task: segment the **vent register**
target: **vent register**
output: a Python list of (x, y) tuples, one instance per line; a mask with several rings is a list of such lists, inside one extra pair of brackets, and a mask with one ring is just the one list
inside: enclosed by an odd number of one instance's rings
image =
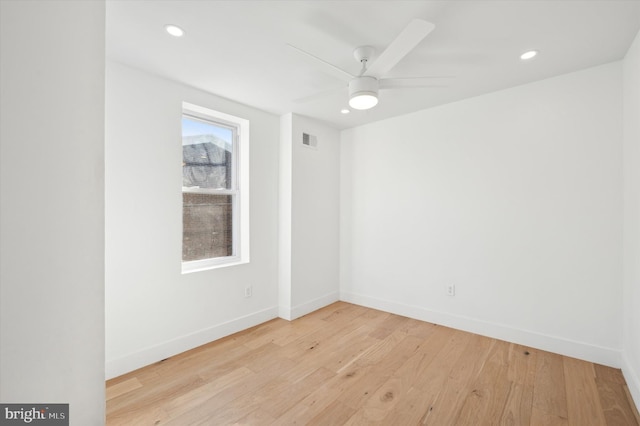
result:
[(310, 148), (315, 149), (317, 150), (318, 142), (317, 138), (315, 135), (311, 135), (307, 133), (303, 133), (302, 142), (303, 145)]

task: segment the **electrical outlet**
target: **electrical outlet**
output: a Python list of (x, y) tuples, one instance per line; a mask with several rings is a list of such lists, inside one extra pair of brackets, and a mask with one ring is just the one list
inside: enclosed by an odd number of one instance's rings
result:
[(246, 286), (244, 290), (244, 297), (247, 298), (251, 297), (252, 295), (252, 286)]
[(447, 287), (447, 295), (451, 296), (455, 296), (455, 285), (451, 284), (450, 283)]

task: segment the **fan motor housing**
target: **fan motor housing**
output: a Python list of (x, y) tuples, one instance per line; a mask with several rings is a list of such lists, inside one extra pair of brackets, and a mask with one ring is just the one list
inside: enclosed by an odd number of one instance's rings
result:
[(349, 83), (349, 96), (352, 97), (356, 95), (356, 94), (360, 95), (369, 94), (377, 97), (379, 86), (378, 81), (375, 77), (369, 76), (363, 76), (352, 79)]

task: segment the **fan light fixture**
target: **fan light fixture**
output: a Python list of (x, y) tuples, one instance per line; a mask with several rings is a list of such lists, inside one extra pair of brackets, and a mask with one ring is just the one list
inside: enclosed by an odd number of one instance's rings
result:
[(359, 110), (366, 110), (372, 108), (378, 104), (378, 81), (376, 78), (369, 76), (362, 76), (352, 79), (349, 83), (349, 105), (353, 108)]
[(359, 110), (366, 110), (374, 107), (378, 103), (378, 99), (375, 94), (361, 93), (351, 97), (349, 104), (352, 108)]

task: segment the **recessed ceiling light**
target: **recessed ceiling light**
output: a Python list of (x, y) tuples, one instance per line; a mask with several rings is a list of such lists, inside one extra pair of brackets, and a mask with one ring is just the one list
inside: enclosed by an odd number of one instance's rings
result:
[(534, 58), (538, 53), (539, 52), (535, 50), (531, 50), (526, 52), (525, 52), (519, 57), (523, 60), (528, 60)]
[(340, 112), (343, 114), (349, 114), (350, 112), (350, 110), (346, 108), (342, 108)]
[(176, 37), (180, 37), (184, 35), (184, 29), (183, 31), (180, 27), (173, 25), (165, 25), (165, 30), (171, 35)]

